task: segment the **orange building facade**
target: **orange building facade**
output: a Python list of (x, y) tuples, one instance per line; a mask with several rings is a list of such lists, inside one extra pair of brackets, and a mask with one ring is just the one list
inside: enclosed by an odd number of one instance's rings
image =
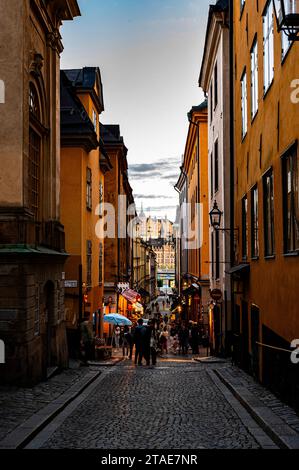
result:
[(298, 301), (299, 267), (299, 164), (298, 156), (299, 118), (298, 94), (294, 88), (294, 79), (299, 78), (299, 43), (289, 43), (283, 32), (278, 34), (272, 1), (246, 2), (241, 10), (240, 2), (236, 2), (234, 14), (235, 96), (235, 217), (240, 236), (236, 255), (240, 267), (234, 275), (234, 293), (235, 299), (234, 332), (239, 341), (235, 345), (240, 365), (298, 407), (298, 366), (293, 365), (290, 359), (290, 342), (299, 336), (299, 310)]

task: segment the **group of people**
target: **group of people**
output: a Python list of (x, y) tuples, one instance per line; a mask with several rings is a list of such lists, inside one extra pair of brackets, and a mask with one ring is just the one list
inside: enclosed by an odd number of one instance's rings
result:
[(175, 323), (168, 323), (168, 318), (166, 314), (163, 319), (160, 318), (150, 319), (145, 326), (143, 319), (139, 319), (136, 326), (131, 328), (127, 327), (116, 327), (114, 334), (114, 343), (117, 348), (123, 347), (123, 356), (132, 360), (134, 347), (135, 345), (135, 357), (134, 355), (135, 364), (141, 365), (144, 358), (147, 365), (156, 365), (157, 361), (157, 356), (163, 357), (164, 354), (173, 353), (171, 354), (187, 355), (191, 346), (193, 355), (199, 354), (199, 345), (203, 343), (203, 331), (195, 324), (190, 325)]

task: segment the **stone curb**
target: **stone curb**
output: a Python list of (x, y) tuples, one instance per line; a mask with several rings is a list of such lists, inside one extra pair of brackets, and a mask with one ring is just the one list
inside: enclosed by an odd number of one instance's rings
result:
[(53, 401), (33, 415), (7, 435), (0, 443), (0, 449), (17, 449), (24, 448), (26, 444), (30, 441), (62, 411), (102, 374), (101, 370), (96, 372), (90, 372), (81, 380), (72, 386), (65, 392)]
[(233, 380), (231, 381), (218, 369), (213, 369), (213, 371), (239, 401), (259, 425), (281, 449), (299, 449), (299, 435), (268, 407), (245, 387), (241, 384)]
[(220, 379), (216, 374), (214, 370), (207, 370), (208, 375), (222, 393), (241, 421), (262, 449), (280, 449), (273, 441), (270, 437), (258, 424), (236, 397), (232, 393), (226, 385)]

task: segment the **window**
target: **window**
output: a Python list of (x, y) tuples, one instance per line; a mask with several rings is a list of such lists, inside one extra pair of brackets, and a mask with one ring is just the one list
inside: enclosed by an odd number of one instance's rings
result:
[(88, 210), (91, 210), (92, 208), (92, 172), (90, 168), (87, 168), (86, 179), (86, 206)]
[(87, 287), (89, 287), (89, 289), (92, 285), (92, 242), (89, 240), (87, 240)]
[(40, 334), (40, 292), (39, 287), (38, 285), (35, 289), (35, 296), (34, 315), (34, 335), (37, 336)]
[(40, 120), (41, 116), (40, 115), (40, 109), (38, 95), (35, 87), (32, 82), (31, 84), (30, 82), (29, 91), (29, 108), (30, 114), (36, 118), (36, 119)]
[(251, 117), (254, 118), (258, 110), (258, 48), (257, 39), (256, 39), (252, 48), (251, 53)]
[(214, 148), (214, 187), (216, 193), (219, 189), (219, 152), (218, 139), (215, 143)]
[(41, 152), (41, 139), (39, 135), (30, 127), (29, 134), (29, 207), (31, 211), (34, 215), (34, 219), (37, 221), (39, 216), (40, 196), (40, 174)]
[(263, 19), (263, 29), (264, 51), (264, 92), (266, 92), (270, 86), (273, 80), (274, 76), (274, 22), (273, 5), (272, 1), (270, 1), (265, 11)]
[(103, 243), (100, 243), (99, 248), (99, 284), (101, 285), (103, 282)]
[(275, 252), (275, 243), (274, 220), (274, 178), (272, 169), (263, 177), (264, 201), (264, 223), (265, 231), (264, 229), (265, 247), (265, 256), (273, 256)]
[(283, 60), (292, 44), (292, 42), (284, 31), (281, 32), (282, 50), (282, 58)]
[(240, 7), (241, 15), (242, 15), (245, 4), (245, 0), (240, 0)]
[(41, 171), (41, 161), (42, 139), (40, 132), (40, 121), (41, 117), (39, 100), (36, 88), (31, 82), (29, 88), (29, 115), (30, 119), (29, 136), (29, 147), (28, 172), (29, 208), (33, 214), (36, 221), (38, 220), (40, 207)]
[(252, 258), (257, 258), (259, 255), (259, 237), (258, 214), (258, 190), (257, 186), (252, 190), (251, 195), (251, 250)]
[(210, 177), (211, 193), (211, 198), (213, 198), (214, 194), (214, 186), (213, 182), (214, 178), (213, 161), (213, 154), (211, 154), (210, 157)]
[(214, 72), (214, 109), (216, 109), (218, 102), (218, 66), (216, 62)]
[(100, 182), (99, 189), (99, 203), (100, 207), (99, 208), (99, 213), (100, 219), (103, 215), (103, 211), (104, 195), (104, 189), (103, 184), (104, 183)]
[(247, 117), (247, 78), (246, 69), (241, 80), (241, 102), (242, 122), (242, 138), (246, 137), (247, 131), (247, 124), (248, 126)]
[(216, 260), (216, 279), (219, 279), (220, 277), (220, 234), (219, 230), (217, 230), (213, 233), (215, 233), (215, 242)]
[(248, 213), (248, 200), (246, 195), (242, 200), (242, 257), (245, 261), (246, 260), (248, 256), (248, 221), (247, 217)]
[(212, 122), (213, 118), (213, 83), (211, 83), (210, 88), (210, 122)]
[(98, 115), (94, 110), (94, 108), (92, 111), (92, 118), (95, 131), (96, 133), (97, 131)]
[(291, 148), (283, 159), (283, 182), (284, 204), (284, 222), (285, 244), (285, 253), (291, 253), (299, 250), (299, 168), (297, 148), (297, 144)]
[(215, 256), (214, 239), (214, 231), (211, 235), (211, 248), (212, 254), (211, 252), (212, 262), (212, 278), (215, 279)]

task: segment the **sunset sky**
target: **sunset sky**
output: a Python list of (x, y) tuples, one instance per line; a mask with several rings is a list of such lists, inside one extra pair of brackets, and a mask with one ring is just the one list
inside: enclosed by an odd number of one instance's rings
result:
[(64, 25), (62, 31), (65, 50), (62, 56), (61, 68), (77, 68), (85, 66), (99, 66), (103, 82), (105, 111), (101, 116), (101, 121), (105, 124), (119, 124), (128, 150), (130, 179), (138, 210), (143, 200), (145, 210), (153, 215), (164, 216), (174, 219), (178, 198), (173, 186), (177, 180), (188, 129), (187, 112), (203, 100), (203, 95), (198, 86), (198, 79), (203, 51), (209, 4), (215, 2), (206, 0), (108, 0), (79, 0), (82, 17)]

